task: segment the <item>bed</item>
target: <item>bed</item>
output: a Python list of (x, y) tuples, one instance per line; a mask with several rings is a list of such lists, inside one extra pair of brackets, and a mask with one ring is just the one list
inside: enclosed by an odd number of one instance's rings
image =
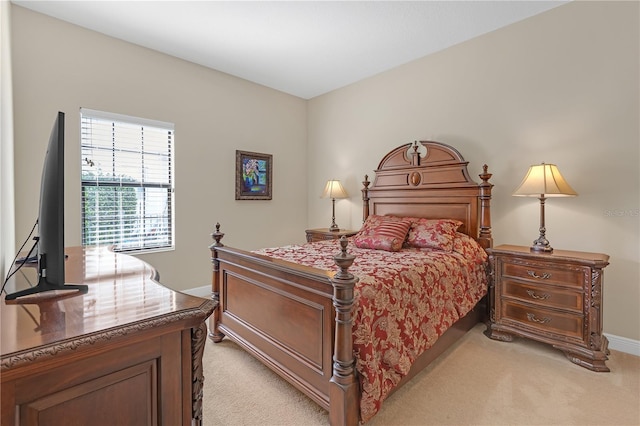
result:
[[(458, 294), (440, 302), (421, 302), (413, 295), (409, 304), (422, 307), (421, 311), (431, 311), (424, 304), (445, 305), (446, 319), (427, 326), (421, 323), (430, 319), (416, 320), (416, 327), (403, 333), (410, 336), (409, 348), (382, 355), (392, 368), (388, 371), (377, 371), (361, 330), (365, 309), (362, 301), (382, 300), (374, 310), (385, 311), (384, 306), (400, 306), (381, 294), (383, 286), (398, 291), (395, 284), (373, 284), (373, 276), (381, 277), (387, 273), (378, 268), (381, 262), (400, 270), (403, 280), (421, 280), (445, 268), (441, 264), (431, 267), (432, 260), (400, 260), (406, 251), (420, 257), (427, 251), (434, 258), (450, 258), (428, 245), (406, 246), (417, 224), (449, 223), (446, 244), (451, 243), (452, 263), (469, 258), (468, 252), (452, 248), (469, 239), (481, 251), (492, 246), (490, 206), (492, 184), (485, 164), (478, 184), (469, 175), (466, 161), (455, 148), (439, 142), (422, 141), (400, 146), (386, 154), (380, 162), (372, 182), (365, 176), (362, 189), (363, 211), (363, 229), (350, 239), (309, 243), (305, 245), (263, 249), (252, 252), (226, 246), (218, 223), (212, 235), (214, 242), (210, 247), (213, 267), (212, 293), (216, 308), (210, 319), (209, 330), (211, 340), (218, 342), (227, 336), (328, 411), (331, 425), (353, 425), (367, 421), (377, 412), (383, 400), (423, 369), (486, 316), (487, 269), (485, 261), (475, 261), (472, 273), (455, 272), (454, 276), (473, 275), (482, 289), (471, 291), (445, 273), (443, 280)], [(410, 230), (400, 249), (396, 238), (391, 246), (388, 239), (371, 230), (405, 228)], [(402, 263), (420, 265), (421, 274), (401, 268)], [(450, 299), (461, 299), (463, 307), (449, 306)], [(369, 322), (388, 324), (389, 320), (376, 317)], [(430, 336), (429, 341), (416, 337), (421, 331)], [(388, 327), (389, 334), (398, 334), (397, 327)], [(402, 312), (406, 320), (415, 314)]]

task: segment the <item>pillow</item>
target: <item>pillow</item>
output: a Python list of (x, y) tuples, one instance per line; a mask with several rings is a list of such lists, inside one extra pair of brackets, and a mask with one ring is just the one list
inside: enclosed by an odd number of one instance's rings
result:
[(453, 244), (457, 229), (463, 222), (452, 219), (431, 219), (419, 218), (414, 221), (408, 233), (407, 242), (409, 246), (421, 248), (428, 248), (445, 251), (449, 252), (453, 250)]
[(369, 226), (366, 232), (358, 233), (354, 238), (354, 244), (359, 248), (364, 248), (391, 251), (395, 252), (401, 249), (411, 226), (411, 222), (407, 220), (394, 220), (383, 220), (376, 226)]
[(480, 264), (486, 261), (488, 257), (487, 252), (471, 237), (462, 233), (456, 232), (453, 244), (453, 251), (462, 255), (466, 259), (478, 264)]
[(358, 232), (356, 236), (366, 236), (372, 234), (372, 230), (380, 225), (384, 222), (394, 222), (398, 221), (409, 220), (402, 217), (395, 216), (379, 215), (369, 215), (365, 221), (362, 227)]

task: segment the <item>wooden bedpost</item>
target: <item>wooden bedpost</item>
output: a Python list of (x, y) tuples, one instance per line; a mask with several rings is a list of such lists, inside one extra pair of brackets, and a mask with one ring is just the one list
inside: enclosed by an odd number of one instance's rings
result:
[(356, 377), (355, 358), (353, 353), (352, 330), (352, 313), (354, 302), (354, 288), (358, 279), (348, 271), (356, 256), (347, 253), (347, 240), (344, 235), (340, 240), (341, 252), (334, 257), (334, 261), (340, 269), (331, 280), (333, 287), (333, 302), (336, 312), (335, 339), (333, 361), (333, 374), (329, 384), (330, 422), (331, 426), (344, 425), (351, 425), (356, 426), (359, 422), (359, 385)]
[(215, 231), (211, 235), (214, 240), (213, 244), (209, 246), (211, 253), (211, 261), (213, 265), (212, 282), (212, 299), (214, 303), (214, 310), (209, 320), (209, 336), (212, 341), (218, 343), (224, 338), (224, 334), (219, 331), (218, 326), (220, 316), (219, 299), (220, 268), (219, 267), (218, 254), (216, 248), (225, 246), (220, 242), (224, 235), (225, 234), (220, 232), (220, 224), (216, 222)]
[(492, 173), (488, 173), (488, 167), (485, 163), (483, 166), (483, 173), (478, 176), (483, 180), (480, 185), (480, 200), (481, 204), (480, 213), (480, 229), (478, 241), (483, 248), (489, 248), (493, 246), (493, 242), (491, 226), (490, 205), (491, 193), (493, 185), (487, 181), (492, 177)]
[(364, 180), (362, 183), (363, 185), (362, 193), (363, 205), (363, 223), (365, 222), (369, 215), (369, 200), (368, 187), (370, 183), (368, 179), (368, 175), (365, 175)]

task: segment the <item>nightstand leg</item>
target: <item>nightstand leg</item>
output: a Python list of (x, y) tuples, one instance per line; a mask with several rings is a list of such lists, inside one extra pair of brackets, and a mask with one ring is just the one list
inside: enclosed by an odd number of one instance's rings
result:
[(582, 367), (586, 368), (595, 372), (608, 372), (611, 370), (606, 366), (605, 361), (609, 358), (602, 352), (598, 352), (593, 354), (594, 358), (588, 357), (581, 354), (578, 354), (566, 351), (563, 351), (568, 359), (572, 362)]
[(600, 336), (598, 343), (602, 346), (598, 349), (593, 351), (587, 350), (583, 352), (573, 351), (568, 351), (566, 348), (554, 345), (554, 347), (563, 351), (568, 359), (572, 362), (583, 367), (596, 372), (609, 372), (610, 370), (605, 363), (608, 359), (608, 356), (610, 352), (608, 348), (608, 339), (604, 336)]
[(512, 334), (504, 332), (503, 331), (494, 329), (491, 324), (487, 324), (487, 327), (484, 334), (491, 339), (506, 342), (512, 342), (514, 338)]

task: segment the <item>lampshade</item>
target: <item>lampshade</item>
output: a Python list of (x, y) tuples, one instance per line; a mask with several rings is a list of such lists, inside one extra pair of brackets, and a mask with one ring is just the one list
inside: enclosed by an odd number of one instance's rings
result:
[(338, 180), (328, 180), (321, 197), (324, 198), (332, 198), (332, 222), (329, 228), (330, 231), (339, 231), (339, 227), (335, 222), (335, 199), (347, 198), (348, 196), (344, 188)]
[(539, 165), (532, 165), (518, 188), (514, 191), (512, 195), (517, 196), (546, 197), (573, 196), (578, 195), (565, 180), (559, 171), (556, 165), (543, 163)]
[(517, 196), (527, 196), (540, 198), (540, 218), (539, 237), (533, 243), (530, 249), (535, 252), (545, 252), (549, 253), (554, 251), (546, 237), (545, 214), (545, 201), (547, 197), (574, 196), (578, 195), (568, 184), (560, 173), (556, 165), (541, 163), (543, 164), (530, 166), (529, 170), (518, 188), (514, 191), (512, 195)]
[(337, 199), (348, 198), (348, 194), (344, 188), (341, 184), (339, 180), (328, 180), (321, 197), (326, 198)]

